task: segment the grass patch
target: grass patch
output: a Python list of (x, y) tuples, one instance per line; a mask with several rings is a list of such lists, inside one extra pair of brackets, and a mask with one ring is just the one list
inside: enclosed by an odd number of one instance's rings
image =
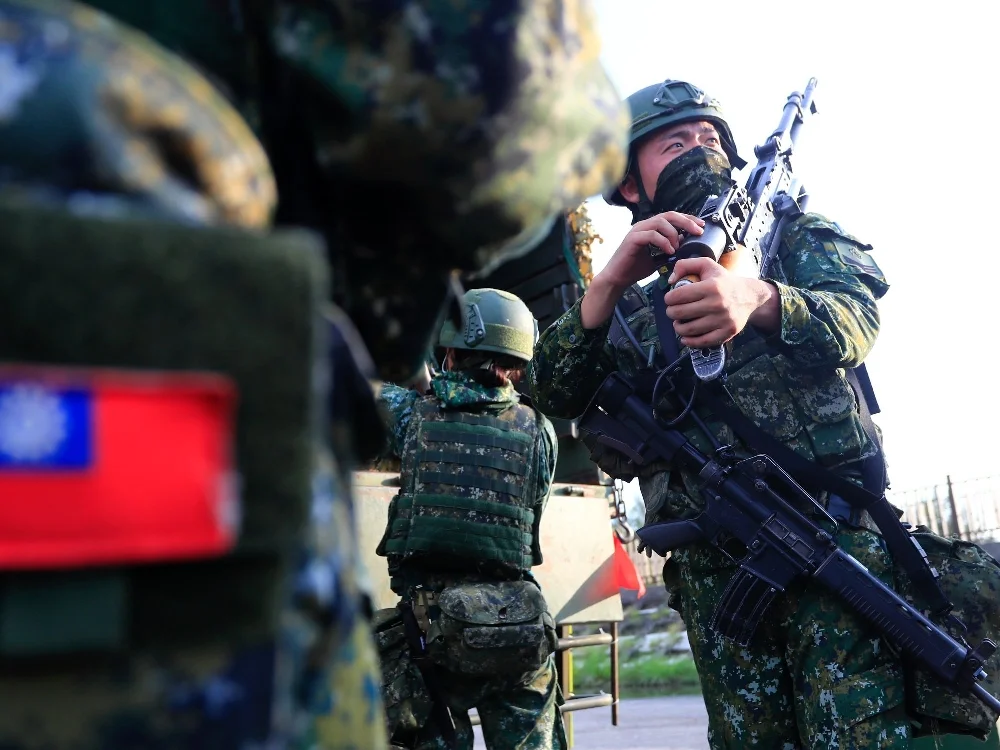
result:
[[(691, 694), (700, 692), (700, 683), (691, 654), (634, 653), (627, 656), (623, 653), (619, 662), (620, 683), (623, 689), (657, 688), (661, 694)], [(607, 647), (588, 647), (573, 650), (574, 670), (574, 689), (610, 689), (610, 655)]]

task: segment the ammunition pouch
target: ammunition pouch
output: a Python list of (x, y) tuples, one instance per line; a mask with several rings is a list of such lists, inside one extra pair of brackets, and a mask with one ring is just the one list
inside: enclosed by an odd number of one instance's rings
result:
[(428, 654), (437, 665), (454, 672), (471, 675), (516, 676), (537, 671), (556, 647), (555, 625), (539, 587), (530, 581), (461, 584), (444, 589), (437, 597), (438, 614), (432, 621), (427, 634)]
[[(1000, 643), (1000, 564), (976, 544), (942, 537), (921, 526), (916, 528), (912, 535), (925, 550), (930, 564), (941, 574), (938, 581), (943, 593), (954, 605), (953, 614), (968, 628), (964, 638), (969, 644), (979, 644), (985, 637)], [(921, 725), (914, 731), (914, 737), (929, 734), (968, 734), (985, 740), (999, 716), (992, 712), (973, 694), (965, 694), (943, 683), (928, 672), (904, 661), (908, 714)], [(915, 586), (908, 575), (897, 565), (894, 582), (897, 592), (918, 609), (926, 610), (926, 603), (919, 587)], [(980, 684), (993, 695), (1000, 691), (1000, 659), (993, 658), (984, 667), (989, 676)], [(955, 637), (964, 634), (952, 632)]]

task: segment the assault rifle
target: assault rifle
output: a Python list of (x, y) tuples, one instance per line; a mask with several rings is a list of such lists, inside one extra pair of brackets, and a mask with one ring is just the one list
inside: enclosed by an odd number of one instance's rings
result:
[[(708, 199), (698, 215), (706, 222), (703, 235), (686, 237), (660, 274), (667, 275), (675, 260), (693, 257), (710, 257), (726, 266), (730, 265), (723, 256), (742, 245), (747, 251), (759, 278), (765, 278), (776, 253), (784, 224), (804, 212), (808, 198), (803, 187), (793, 177), (791, 158), (799, 130), (807, 115), (816, 112), (813, 96), (817, 80), (811, 77), (803, 93), (794, 92), (788, 97), (778, 126), (764, 143), (754, 148), (758, 161), (751, 172), (744, 188), (734, 182), (726, 193)], [(692, 350), (691, 361), (695, 374), (701, 380), (710, 381), (722, 374), (725, 366), (725, 348), (721, 346)], [(697, 280), (697, 278), (684, 278), (675, 283), (674, 288)], [(663, 251), (651, 246), (657, 255)]]
[(605, 380), (580, 421), (580, 428), (592, 434), (598, 441), (628, 456), (637, 466), (663, 460), (693, 470), (700, 479), (700, 490), (707, 503), (703, 512), (693, 519), (652, 524), (637, 532), (642, 542), (660, 555), (683, 545), (707, 541), (740, 562), (716, 609), (711, 628), (745, 646), (772, 600), (796, 579), (806, 575), (833, 591), (899, 648), (945, 682), (966, 693), (972, 693), (993, 711), (1000, 714), (1000, 702), (979, 683), (988, 677), (983, 667), (998, 646), (986, 638), (975, 649), (961, 643), (898, 595), (837, 545), (833, 535), (802, 511), (808, 508), (826, 519), (835, 530), (837, 521), (803, 488), (768, 455), (760, 454), (739, 461), (725, 446), (716, 449), (712, 458), (700, 452), (680, 431), (661, 426), (630, 383), (616, 372)]

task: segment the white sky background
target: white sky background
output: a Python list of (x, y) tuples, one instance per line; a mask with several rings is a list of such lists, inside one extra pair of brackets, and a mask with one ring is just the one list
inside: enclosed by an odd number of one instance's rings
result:
[[(883, 412), (875, 419), (883, 429), (894, 491), (933, 483), (1000, 474), (997, 431), (1000, 426), (1000, 360), (994, 339), (1000, 301), (1000, 243), (995, 170), (999, 123), (997, 116), (1000, 33), (1000, 4), (986, 0), (943, 3), (860, 2), (814, 3), (719, 2), (702, 5), (665, 0), (594, 0), (606, 69), (622, 96), (666, 78), (688, 80), (720, 100), (741, 154), (751, 165), (736, 177), (742, 183), (756, 160), (752, 148), (774, 130), (789, 92), (803, 89), (810, 76), (819, 79), (814, 101), (819, 112), (803, 126), (793, 167), (811, 195), (809, 210), (820, 212), (875, 249), (871, 252), (892, 286), (880, 304), (883, 328), (867, 364)], [(587, 207), (604, 244), (595, 246), (595, 270), (602, 268), (629, 228), (629, 212), (595, 199)]]

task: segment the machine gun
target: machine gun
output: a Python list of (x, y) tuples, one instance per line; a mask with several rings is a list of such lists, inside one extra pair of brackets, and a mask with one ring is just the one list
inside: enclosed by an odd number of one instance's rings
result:
[(943, 682), (976, 697), (992, 711), (1000, 714), (1000, 702), (979, 683), (988, 677), (983, 666), (998, 646), (987, 638), (974, 649), (956, 639), (908, 603), (836, 544), (833, 534), (804, 512), (808, 509), (823, 517), (835, 532), (838, 524), (823, 507), (769, 456), (762, 454), (738, 461), (726, 448), (719, 448), (711, 458), (700, 451), (680, 431), (662, 427), (628, 381), (616, 372), (604, 381), (581, 420), (580, 428), (592, 434), (598, 441), (628, 455), (637, 466), (661, 460), (690, 469), (700, 477), (700, 490), (707, 503), (703, 512), (693, 519), (652, 524), (636, 532), (644, 543), (659, 554), (695, 542), (709, 542), (740, 563), (714, 614), (712, 628), (745, 646), (771, 602), (794, 580), (807, 575), (835, 593), (887, 638)]
[[(745, 187), (739, 187), (734, 181), (730, 189), (722, 195), (709, 198), (698, 215), (706, 222), (703, 235), (687, 237), (660, 272), (665, 277), (677, 260), (694, 257), (709, 257), (729, 267), (724, 256), (742, 246), (748, 252), (760, 279), (766, 276), (777, 250), (784, 224), (804, 212), (808, 198), (802, 185), (793, 178), (791, 158), (800, 128), (808, 115), (817, 111), (812, 97), (818, 80), (811, 78), (803, 93), (794, 92), (788, 97), (778, 126), (765, 142), (754, 149), (758, 161), (750, 174)], [(721, 345), (691, 351), (691, 361), (696, 376), (703, 381), (710, 381), (722, 375), (725, 365), (725, 348)], [(676, 282), (673, 288), (698, 281), (697, 277), (688, 276)], [(651, 246), (655, 256), (663, 252)], [(660, 298), (654, 304), (664, 304)]]

